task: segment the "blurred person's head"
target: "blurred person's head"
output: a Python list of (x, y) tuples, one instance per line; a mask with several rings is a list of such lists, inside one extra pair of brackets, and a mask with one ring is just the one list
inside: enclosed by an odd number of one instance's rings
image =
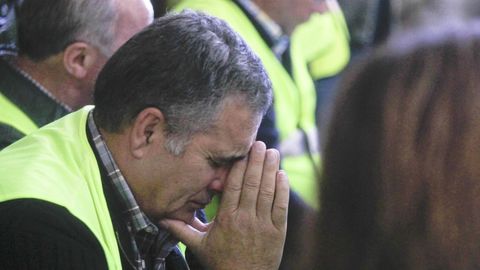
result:
[(403, 0), (399, 1), (390, 1), (391, 3), (392, 14), (395, 21), (393, 25), (396, 29), (394, 30), (407, 30), (427, 26), (432, 27), (443, 26), (444, 24), (459, 23), (470, 20), (474, 18), (480, 18), (480, 2), (476, 0), (457, 0), (453, 1), (447, 0)]
[(150, 23), (153, 18), (152, 6), (149, 0), (23, 0), (18, 11), (18, 38), (19, 56), (16, 62), (18, 66), (47, 88), (58, 99), (74, 109), (92, 102), (92, 94), (96, 77), (108, 58), (125, 42), (134, 34)]
[(402, 35), (403, 32), (425, 27), (436, 28), (441, 28), (454, 23), (463, 23), (471, 20), (480, 18), (480, 2), (477, 0), (457, 0), (453, 1), (449, 0), (338, 0), (343, 12), (344, 12), (347, 25), (350, 32), (352, 48), (361, 50), (377, 46), (387, 40), (389, 36), (397, 34)]
[(201, 13), (187, 11), (177, 15), (169, 14), (160, 18), (130, 40), (113, 55), (99, 75), (94, 94), (94, 118), (140, 206), (150, 218), (157, 221), (162, 218), (172, 218), (191, 223), (195, 211), (209, 203), (214, 193), (223, 191), (223, 184), (231, 167), (235, 161), (246, 157), (255, 139), (260, 122), (271, 102), (271, 84), (260, 60), (247, 45), (224, 21)]
[(480, 32), (477, 24), (433, 34), (425, 31), (413, 36), (404, 36), (403, 40), (379, 51), (347, 75), (335, 107), (325, 151), (321, 195), (321, 216), (319, 225), (318, 254), (313, 265), (327, 269), (476, 269), (480, 263), (480, 167)]
[(271, 17), (282, 29), (286, 33), (290, 35), (293, 31), (296, 26), (308, 20), (311, 14), (318, 11), (323, 11), (324, 6), (323, 3), (326, 0), (251, 0), (257, 5)]

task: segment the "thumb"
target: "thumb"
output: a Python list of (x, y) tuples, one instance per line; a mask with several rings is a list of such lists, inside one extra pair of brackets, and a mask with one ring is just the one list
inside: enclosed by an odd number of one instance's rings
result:
[(185, 245), (195, 250), (198, 245), (199, 247), (205, 233), (198, 230), (182, 221), (178, 220), (168, 219), (163, 220), (158, 223), (175, 237), (182, 242), (186, 244)]

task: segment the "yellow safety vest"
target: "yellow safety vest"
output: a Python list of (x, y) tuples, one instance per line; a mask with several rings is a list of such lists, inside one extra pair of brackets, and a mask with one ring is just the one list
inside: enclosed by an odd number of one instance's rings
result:
[(307, 138), (314, 138), (311, 143), (318, 144), (317, 130), (315, 120), (316, 95), (313, 81), (303, 58), (295, 59), (296, 49), (292, 47), (292, 63), (293, 79), (288, 73), (262, 38), (244, 12), (232, 0), (179, 0), (173, 8), (177, 11), (189, 9), (202, 11), (225, 20), (233, 29), (239, 33), (261, 60), (272, 82), (274, 95), (274, 107), (280, 139), (280, 151), (282, 155), (282, 166), (288, 175), (292, 189), (299, 193), (301, 197), (313, 206), (317, 207), (317, 172), (320, 166), (320, 159), (318, 147), (311, 158), (303, 146), (305, 142), (299, 134), (304, 132), (308, 134)]
[(20, 109), (8, 99), (0, 93), (0, 123), (4, 123), (13, 127), (24, 134), (28, 134), (38, 129), (37, 125)]
[(107, 203), (103, 191), (101, 177), (96, 159), (87, 139), (86, 128), (87, 113), (94, 107), (89, 106), (80, 110), (43, 127), (4, 149), (0, 154), (0, 202), (23, 198), (32, 198), (47, 201), (65, 207), (74, 216), (83, 222), (96, 237), (103, 249), (109, 269), (122, 269), (119, 250)]
[(308, 21), (298, 26), (292, 34), (291, 42), (293, 47), (298, 47), (296, 57), (304, 59), (308, 66), (311, 76), (316, 80), (336, 75), (344, 69), (350, 60), (349, 34), (343, 14), (340, 8), (332, 8), (332, 10), (321, 14), (317, 13), (313, 14)]

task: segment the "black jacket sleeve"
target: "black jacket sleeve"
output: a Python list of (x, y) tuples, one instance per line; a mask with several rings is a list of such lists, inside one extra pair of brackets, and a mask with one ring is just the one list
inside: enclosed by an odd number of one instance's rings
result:
[(44, 201), (33, 199), (19, 199), (0, 203), (0, 269), (102, 269), (108, 269), (104, 253), (99, 243), (91, 231), (87, 228), (85, 224), (69, 213), (66, 208)]

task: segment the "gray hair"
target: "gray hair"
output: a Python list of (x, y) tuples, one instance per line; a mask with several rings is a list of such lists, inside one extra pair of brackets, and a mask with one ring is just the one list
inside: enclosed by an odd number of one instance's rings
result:
[(108, 132), (119, 132), (133, 121), (139, 112), (148, 107), (155, 107), (161, 110), (166, 119), (167, 125), (166, 132), (168, 140), (166, 148), (174, 154), (180, 154), (193, 135), (198, 133), (207, 132), (218, 117), (226, 99), (230, 97), (238, 97), (243, 99), (245, 105), (255, 114), (264, 114), (271, 103), (272, 93), (270, 81), (259, 59), (239, 36), (224, 21), (199, 12), (185, 11), (178, 14), (169, 14), (159, 19), (143, 31), (136, 35), (117, 51), (107, 63), (98, 77), (94, 97), (96, 107), (94, 113), (96, 123)]
[(68, 45), (76, 41), (84, 41), (98, 48), (104, 55), (109, 56), (113, 53), (111, 48), (113, 43), (114, 37), (115, 26), (118, 15), (115, 5), (114, 0), (24, 0), (19, 9), (18, 27), (19, 43), (19, 54), (25, 55), (34, 60), (42, 60), (63, 51)]

